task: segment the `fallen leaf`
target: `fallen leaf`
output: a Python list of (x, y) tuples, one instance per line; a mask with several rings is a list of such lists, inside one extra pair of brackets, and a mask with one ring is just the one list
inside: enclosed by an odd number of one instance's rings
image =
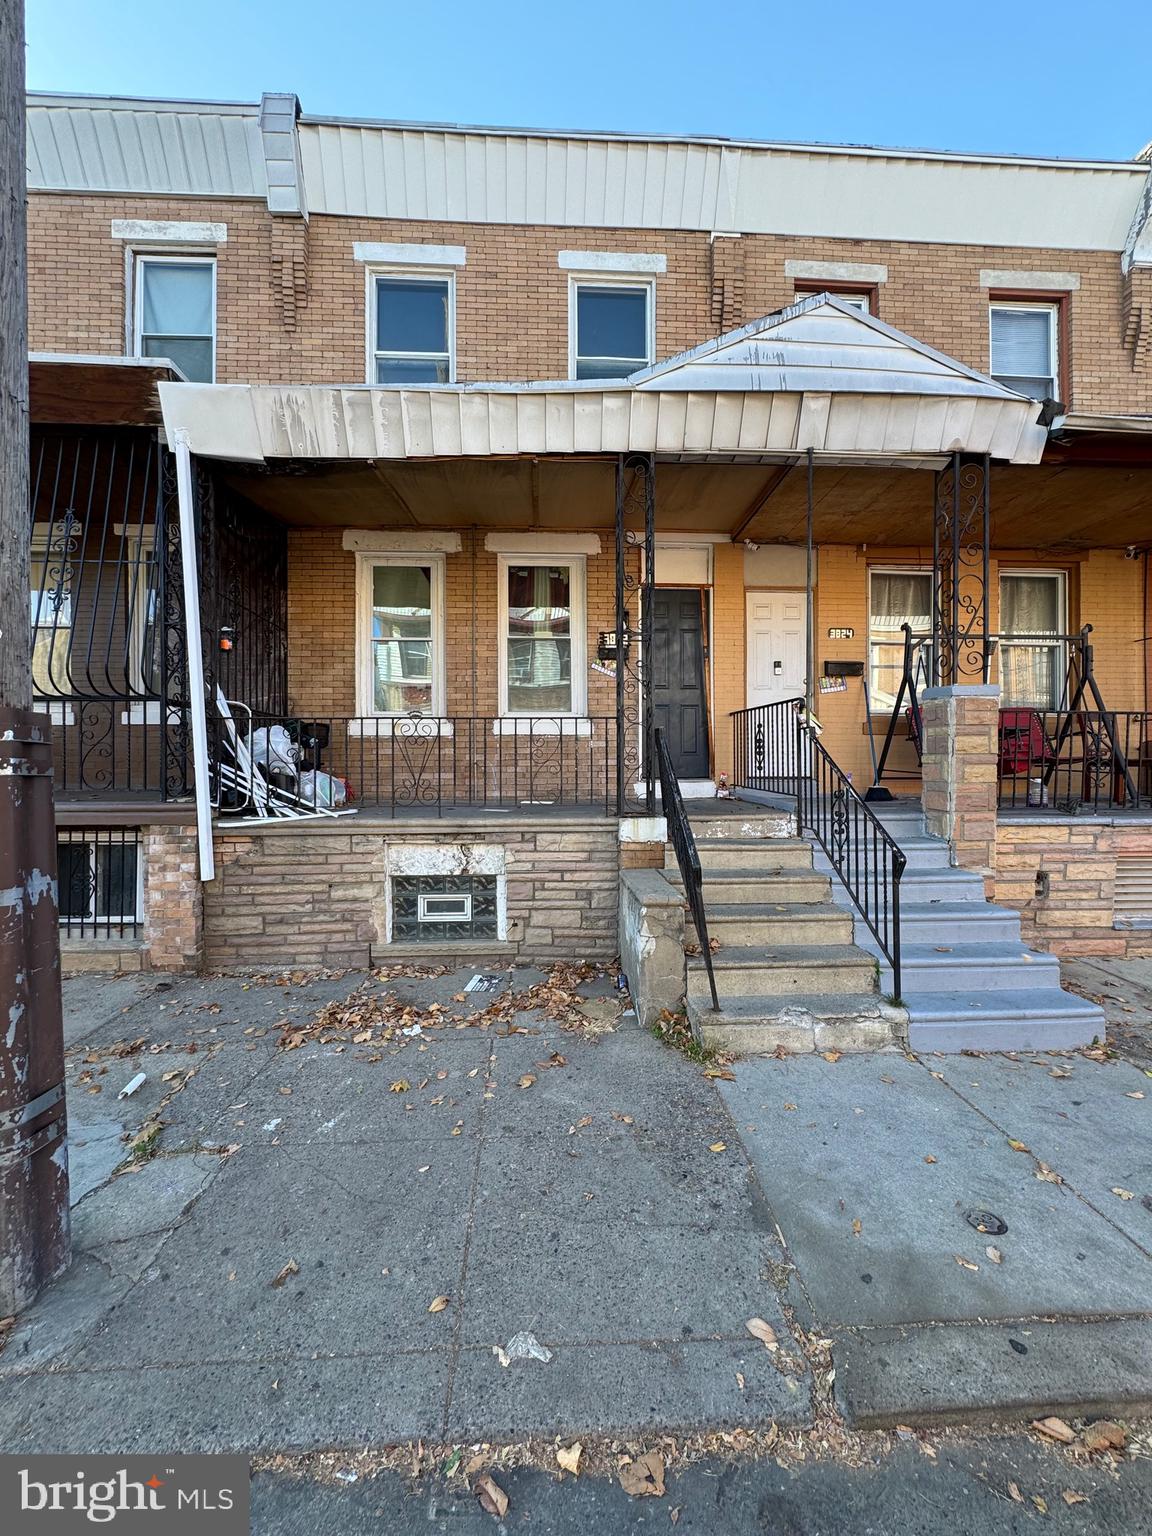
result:
[(745, 1378), (743, 1374), (736, 1371), (735, 1376), (736, 1382), (739, 1390), (743, 1391), (745, 1387)]
[(722, 1141), (717, 1141), (709, 1145), (709, 1150), (714, 1153), (719, 1153), (726, 1150), (726, 1143)]
[(1008, 1144), (1014, 1151), (1022, 1153), (1030, 1153), (1031, 1149), (1027, 1145), (1020, 1141), (1009, 1137)]
[(778, 1347), (777, 1335), (773, 1327), (764, 1320), (758, 1317), (753, 1317), (747, 1321), (746, 1328), (751, 1335), (761, 1341), (769, 1351), (775, 1351)]
[(795, 1111), (797, 1108), (797, 1104), (790, 1102), (785, 1102), (782, 1108), (786, 1111)]
[(716, 1079), (728, 1081), (736, 1081), (735, 1073), (726, 1068), (714, 1066), (710, 1066), (705, 1068), (703, 1076), (708, 1079)]
[(372, 1032), (370, 1028), (357, 1032), (353, 1037), (353, 1043), (361, 1044), (370, 1041), (372, 1037)]
[(652, 1451), (634, 1460), (624, 1462), (619, 1468), (618, 1474), (620, 1483), (625, 1492), (634, 1497), (645, 1496), (664, 1497), (664, 1459), (660, 1453)]
[(509, 1501), (506, 1494), (488, 1473), (476, 1478), (473, 1487), (473, 1491), (484, 1510), (498, 1519), (503, 1519), (509, 1507)]
[(861, 1219), (857, 1218), (852, 1220), (852, 1231), (854, 1236), (858, 1236), (861, 1235), (862, 1229), (862, 1224)]
[(289, 1259), (278, 1273), (270, 1282), (271, 1286), (277, 1288), (282, 1287), (288, 1277), (299, 1273), (299, 1264), (293, 1259)]
[(612, 1118), (616, 1121), (631, 1126), (634, 1122), (634, 1117), (630, 1115), (616, 1112), (612, 1112)]
[(1034, 1175), (1038, 1180), (1059, 1184), (1063, 1183), (1062, 1176), (1043, 1162), (1039, 1163)]
[(522, 1089), (530, 1088), (537, 1080), (535, 1075), (531, 1074), (523, 1074), (518, 1081), (518, 1086)]
[(978, 1272), (979, 1266), (960, 1255), (953, 1255), (954, 1259), (956, 1263), (967, 1270), (974, 1272)]
[(988, 1258), (995, 1264), (1000, 1265), (1003, 1261), (1003, 1254), (997, 1247), (990, 1245), (985, 1248), (985, 1252)]
[(1083, 1431), (1082, 1439), (1089, 1451), (1098, 1452), (1123, 1449), (1127, 1441), (1127, 1434), (1121, 1426), (1111, 1421), (1101, 1420), (1090, 1425)]
[(1088, 1496), (1081, 1493), (1070, 1490), (1064, 1490), (1061, 1496), (1066, 1505), (1071, 1506), (1087, 1502), (1089, 1501)]
[(1076, 1438), (1076, 1433), (1067, 1422), (1060, 1418), (1052, 1416), (1041, 1420), (1033, 1421), (1031, 1427), (1039, 1433), (1047, 1438), (1062, 1444), (1071, 1444)]
[(1046, 1514), (1048, 1510), (1047, 1502), (1039, 1495), (1031, 1495), (1031, 1501), (1038, 1511), (1042, 1514)]
[(1024, 1502), (1023, 1496), (1018, 1485), (1014, 1482), (1009, 1482), (1008, 1487), (1008, 1492), (1011, 1499), (1015, 1502), (1020, 1503)]
[(438, 1313), (446, 1309), (449, 1304), (449, 1297), (445, 1295), (441, 1295), (434, 1298), (432, 1302), (427, 1309), (429, 1313), (434, 1314)]
[(556, 1460), (560, 1467), (566, 1472), (577, 1475), (582, 1451), (582, 1446), (580, 1442), (576, 1442), (569, 1448), (558, 1448), (556, 1452)]
[(1143, 1091), (1130, 1091), (1125, 1093), (1125, 1096), (1135, 1100), (1142, 1100), (1146, 1097)]
[(823, 1059), (833, 1064), (841, 1059), (843, 1053), (835, 1049), (822, 1053)]
[(930, 1154), (929, 1155), (925, 1155), (923, 1161), (927, 1164), (934, 1164), (937, 1162), (937, 1158)]
[(404, 1079), (392, 1081), (389, 1087), (389, 1091), (393, 1093), (403, 1093), (409, 1091), (411, 1085), (409, 1081)]
[(1124, 1201), (1132, 1200), (1134, 1196), (1133, 1192), (1119, 1186), (1113, 1186), (1110, 1192), (1118, 1198)]

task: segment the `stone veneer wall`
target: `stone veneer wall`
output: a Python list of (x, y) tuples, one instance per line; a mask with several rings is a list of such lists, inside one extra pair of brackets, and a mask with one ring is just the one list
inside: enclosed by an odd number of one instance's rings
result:
[(218, 832), (216, 840), (217, 878), (205, 887), (205, 959), (210, 966), (325, 965), (348, 967), (387, 962), (390, 952), (412, 957), (417, 945), (390, 946), (386, 941), (385, 899), (388, 847), (420, 845), (441, 850), (492, 847), (505, 849), (508, 931), (505, 941), (483, 941), (483, 949), (518, 960), (546, 963), (561, 959), (609, 960), (616, 953), (619, 868), (616, 821), (608, 818), (494, 824), (491, 819), (398, 824), (360, 822), (350, 817), (340, 822)]
[[(1003, 820), (997, 825), (994, 875), (985, 880), (988, 898), (1021, 911), (1024, 941), (1038, 948), (1066, 956), (1135, 957), (1152, 955), (1152, 931), (1115, 929), (1114, 897), (1117, 860), (1127, 856), (1152, 857), (1152, 824), (1116, 824), (1071, 820), (1036, 820)], [(1048, 875), (1048, 895), (1037, 895), (1037, 873)]]
[(156, 970), (196, 972), (201, 966), (203, 948), (203, 889), (199, 877), (197, 829), (194, 825), (160, 825), (142, 828), (142, 856), (144, 860), (144, 944), (149, 966)]

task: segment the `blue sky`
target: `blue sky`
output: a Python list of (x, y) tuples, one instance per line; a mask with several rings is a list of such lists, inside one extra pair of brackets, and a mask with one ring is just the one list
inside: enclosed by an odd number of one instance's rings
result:
[(809, 10), (792, 0), (729, 0), (721, 6), (694, 0), (583, 0), (579, 5), (509, 0), (374, 0), (28, 0), (28, 84), (38, 90), (253, 100), (265, 89), (295, 90), (307, 111), (335, 115), (569, 128), (596, 128), (1128, 159), (1152, 138), (1152, 102), (1146, 63), (1152, 52), (1152, 6), (1060, 0), (1028, 4), (981, 0), (946, 7), (937, 0), (880, 0), (878, 7), (827, 0)]

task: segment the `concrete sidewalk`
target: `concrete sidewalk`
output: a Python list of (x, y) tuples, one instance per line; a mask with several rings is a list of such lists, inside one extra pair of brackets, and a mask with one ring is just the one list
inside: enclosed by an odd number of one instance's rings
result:
[[(492, 995), (463, 993), (466, 971), (433, 976), (83, 981), (69, 984), (69, 1086), (77, 1260), (9, 1334), (0, 1359), (0, 1442), (13, 1451), (177, 1449), (297, 1452), (318, 1448), (808, 1424), (826, 1413), (830, 1362), (840, 1409), (858, 1425), (1133, 1411), (1152, 1405), (1152, 1082), (1137, 1065), (1074, 1057), (909, 1059), (900, 1053), (744, 1062), (721, 1081), (617, 1015), (611, 977), (580, 985), (589, 1002), (562, 1028), (544, 992), (528, 1012), (506, 1000), (542, 979), (539, 972), (504, 973), (497, 1015), (475, 1022)], [(551, 1356), (501, 1362), (526, 1332)], [(745, 1328), (757, 1316), (777, 1331), (779, 1348), (769, 1352)], [(148, 1080), (126, 1101), (116, 1093), (141, 1068)], [(319, 1010), (343, 1008), (343, 1028)]]

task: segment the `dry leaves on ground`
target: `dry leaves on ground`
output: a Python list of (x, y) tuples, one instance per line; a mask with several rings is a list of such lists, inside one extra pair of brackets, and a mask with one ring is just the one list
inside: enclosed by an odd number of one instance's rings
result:
[(559, 1447), (556, 1452), (556, 1460), (562, 1470), (573, 1475), (578, 1473), (582, 1449), (581, 1442), (576, 1442), (569, 1448)]
[(618, 1471), (619, 1481), (625, 1492), (634, 1497), (649, 1496), (663, 1497), (665, 1492), (664, 1478), (665, 1464), (663, 1456), (658, 1452), (653, 1451), (634, 1459), (626, 1460), (620, 1464)]
[(503, 1519), (509, 1508), (509, 1497), (488, 1473), (476, 1477), (473, 1486), (473, 1491), (484, 1510), (498, 1519)]
[(727, 1150), (727, 1144), (723, 1141), (717, 1141), (709, 1145), (709, 1151), (715, 1153), (720, 1153)]
[(299, 1273), (299, 1265), (295, 1259), (289, 1259), (269, 1284), (275, 1288), (281, 1288), (288, 1278)]
[(758, 1317), (753, 1317), (747, 1321), (746, 1327), (749, 1333), (763, 1343), (768, 1350), (774, 1352), (778, 1347), (777, 1334), (773, 1327), (764, 1320)]
[(1032, 1422), (1032, 1428), (1046, 1438), (1065, 1445), (1073, 1443), (1077, 1438), (1075, 1430), (1064, 1420), (1058, 1417), (1052, 1416)]
[(438, 1313), (446, 1309), (449, 1304), (449, 1298), (446, 1294), (435, 1297), (427, 1309), (429, 1313), (434, 1314)]
[(978, 1272), (979, 1266), (975, 1263), (958, 1254), (953, 1254), (954, 1261), (960, 1266), (969, 1271)]

